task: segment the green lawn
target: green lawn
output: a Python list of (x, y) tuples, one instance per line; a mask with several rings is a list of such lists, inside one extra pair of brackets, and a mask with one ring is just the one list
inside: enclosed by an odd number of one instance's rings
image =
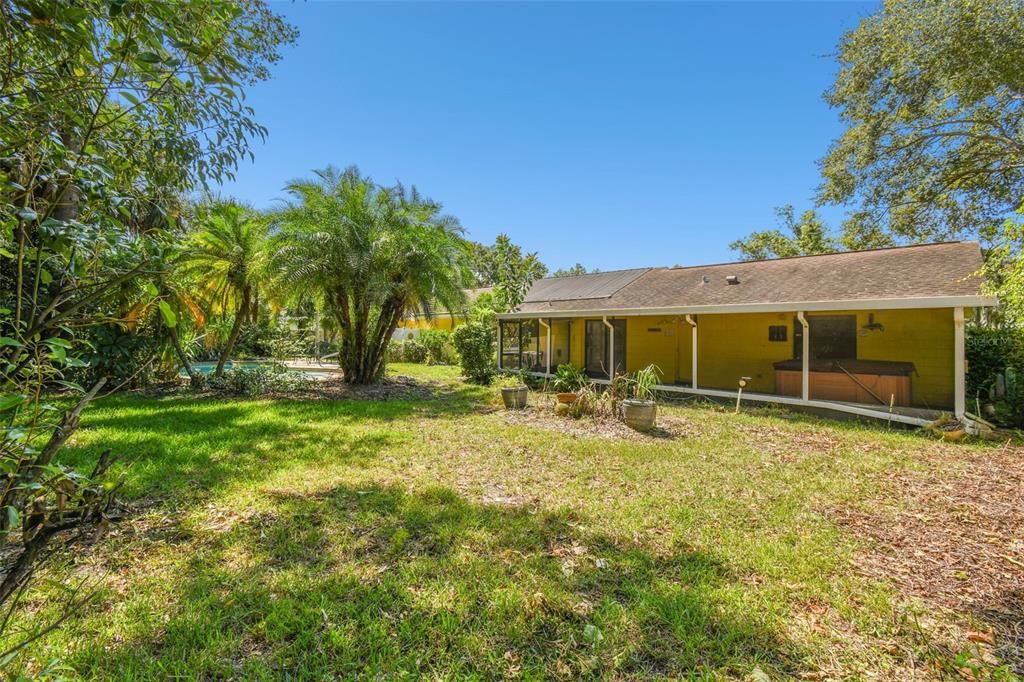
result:
[[(869, 549), (829, 513), (837, 507), (870, 512), (875, 499), (902, 506), (892, 474), (954, 476), (968, 457), (985, 457), (989, 447), (944, 445), (919, 434), (757, 411), (737, 415), (710, 405), (662, 408), (661, 416), (673, 437), (618, 437), (589, 432), (586, 422), (561, 431), (554, 420), (515, 420), (497, 406), (496, 391), (462, 385), (451, 368), (393, 367), (438, 383), (434, 395), (400, 400), (242, 400), (112, 397), (89, 409), (74, 440), (74, 456), (86, 461), (107, 447), (133, 460), (124, 493), (140, 510), (97, 545), (81, 551), (71, 574), (100, 580), (98, 601), (32, 650), (36, 662), (61, 657), (74, 677), (108, 679), (325, 679), (354, 677), (537, 678), (561, 677), (739, 679), (931, 679), (972, 664), (979, 679), (1001, 664), (990, 653), (986, 660), (962, 634), (986, 624), (970, 614), (944, 611), (857, 570), (859, 552)], [(45, 616), (53, 603), (45, 587), (33, 594), (24, 621)]]

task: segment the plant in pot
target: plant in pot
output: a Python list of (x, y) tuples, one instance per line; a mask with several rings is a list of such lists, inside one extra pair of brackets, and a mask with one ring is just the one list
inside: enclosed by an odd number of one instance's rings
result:
[(529, 389), (520, 373), (508, 373), (499, 378), (498, 383), (501, 393), (503, 402), (506, 409), (520, 409), (526, 407)]
[(557, 367), (555, 376), (552, 382), (552, 387), (556, 391), (558, 403), (570, 404), (576, 401), (581, 390), (590, 384), (586, 374), (580, 369), (570, 364), (562, 364)]
[(660, 383), (661, 371), (657, 366), (652, 364), (632, 374), (628, 379), (628, 388), (630, 396), (622, 401), (623, 418), (627, 425), (636, 430), (645, 431), (653, 429), (656, 422), (656, 404), (655, 387)]

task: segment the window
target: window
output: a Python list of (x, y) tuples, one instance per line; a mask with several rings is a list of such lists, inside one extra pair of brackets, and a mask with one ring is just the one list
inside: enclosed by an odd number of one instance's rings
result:
[[(857, 355), (857, 338), (856, 315), (843, 315), (841, 316), (807, 316), (810, 334), (810, 352), (812, 360), (856, 359)], [(802, 327), (797, 320), (794, 327), (794, 358), (802, 360)]]
[(787, 327), (784, 325), (771, 325), (768, 329), (768, 338), (770, 342), (783, 342), (787, 341)]

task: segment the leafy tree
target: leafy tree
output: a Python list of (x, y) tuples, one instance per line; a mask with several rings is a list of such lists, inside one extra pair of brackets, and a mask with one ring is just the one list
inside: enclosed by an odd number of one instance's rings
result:
[(887, 0), (881, 10), (865, 19), (841, 39), (838, 57), (840, 70), (825, 100), (838, 110), (847, 128), (820, 163), (824, 179), (818, 199), (827, 203), (853, 204), (857, 209), (844, 228), (847, 239), (864, 243), (929, 241), (973, 235), (989, 236), (1007, 214), (1021, 207), (1024, 196), (1024, 11), (1018, 0)]
[(730, 249), (740, 252), (745, 260), (759, 260), (825, 253), (836, 251), (839, 245), (830, 234), (827, 225), (819, 218), (814, 210), (805, 211), (797, 222), (793, 206), (788, 205), (774, 209), (780, 226), (776, 229), (754, 232), (747, 237), (733, 242), (729, 245)]
[[(61, 463), (62, 447), (74, 433), (82, 411), (103, 387), (102, 379), (87, 390), (68, 381), (69, 372), (84, 365), (81, 338), (97, 325), (108, 324), (122, 309), (124, 289), (134, 289), (163, 262), (175, 216), (166, 211), (171, 199), (201, 183), (230, 177), (240, 157), (250, 156), (250, 140), (265, 133), (244, 101), (244, 87), (268, 76), (268, 66), (279, 58), (278, 46), (294, 39), (294, 31), (257, 0), (212, 3), (201, 0), (122, 2), (106, 0), (0, 0), (0, 419), (0, 609), (0, 654), (9, 677), (17, 677), (15, 656), (20, 647), (45, 631), (11, 632), (9, 618), (42, 562), (59, 555), (63, 545), (102, 530), (117, 512), (108, 471), (114, 458), (106, 452), (81, 473)], [(60, 386), (82, 394), (76, 405), (47, 404), (49, 389)], [(69, 587), (56, 626), (82, 602), (82, 591)]]
[(197, 279), (211, 307), (233, 317), (231, 330), (221, 350), (214, 376), (220, 377), (239, 337), (243, 324), (254, 319), (260, 286), (264, 277), (267, 248), (268, 223), (263, 217), (238, 204), (221, 202), (201, 211), (196, 232), (191, 236), (184, 271)]
[(470, 310), (466, 323), (456, 327), (452, 334), (452, 342), (459, 356), (459, 362), (463, 375), (469, 382), (486, 385), (490, 383), (497, 371), (496, 357), (497, 347), (497, 320), (496, 315), (499, 304), (493, 292), (487, 292), (476, 298)]
[(341, 172), (331, 168), (317, 172), (314, 178), (292, 182), (286, 187), (293, 200), (276, 218), (278, 233), (273, 242), (272, 268), (276, 290), (286, 300), (298, 301), (312, 296), (336, 322), (340, 332), (339, 358), (345, 382), (367, 385), (383, 376), (387, 348), (400, 320), (415, 309), (429, 318), (434, 304), (455, 311), (465, 304), (464, 288), (471, 280), (465, 243), (457, 219), (442, 213), (442, 205), (402, 186), (386, 187), (377, 184), (353, 167)]
[(577, 262), (576, 264), (569, 268), (565, 269), (559, 269), (550, 275), (553, 277), (570, 277), (584, 275), (590, 273), (599, 273), (598, 269), (589, 270), (581, 264)]
[(530, 283), (547, 275), (549, 269), (540, 261), (536, 252), (531, 252), (524, 255), (521, 247), (514, 244), (506, 234), (499, 234), (493, 245), (487, 246), (470, 241), (471, 266), (478, 286), (498, 286), (505, 282), (516, 279)]

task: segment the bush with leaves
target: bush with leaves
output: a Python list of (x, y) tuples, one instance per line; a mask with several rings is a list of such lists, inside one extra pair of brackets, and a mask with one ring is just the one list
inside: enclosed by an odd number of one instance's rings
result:
[[(61, 463), (62, 448), (77, 428), (82, 411), (106, 383), (102, 378), (86, 391), (67, 380), (69, 370), (84, 367), (81, 331), (119, 319), (124, 293), (163, 267), (180, 213), (180, 196), (202, 185), (230, 178), (240, 158), (250, 156), (250, 140), (265, 133), (244, 101), (244, 87), (268, 77), (268, 65), (279, 59), (278, 46), (294, 39), (294, 31), (259, 0), (211, 3), (199, 0), (141, 3), (77, 0), (73, 3), (0, 0), (0, 85), (0, 411), (0, 612), (0, 651), (5, 678), (22, 678), (22, 647), (70, 617), (88, 595), (68, 584), (63, 600), (49, 599), (57, 619), (28, 631), (14, 627), (19, 599), (26, 595), (39, 568), (72, 542), (97, 535), (118, 513), (112, 499), (118, 484), (107, 475), (113, 457), (106, 452), (80, 472)], [(83, 395), (73, 407), (51, 403), (44, 388), (62, 385)]]
[(479, 321), (470, 321), (456, 328), (452, 335), (452, 342), (459, 356), (459, 365), (466, 380), (470, 382), (485, 385), (490, 384), (497, 371), (496, 358), (496, 327)]
[(972, 327), (967, 330), (965, 341), (965, 352), (968, 369), (966, 379), (967, 396), (970, 402), (976, 401), (993, 406), (988, 414), (982, 415), (1004, 426), (1024, 427), (1024, 332), (1016, 328), (993, 328)]
[(415, 339), (425, 350), (424, 362), (429, 365), (436, 365), (453, 364), (457, 358), (451, 340), (451, 333), (444, 330), (425, 330)]
[(157, 340), (150, 330), (139, 330), (129, 331), (116, 324), (108, 324), (87, 329), (87, 348), (81, 357), (87, 366), (75, 371), (71, 376), (81, 384), (92, 385), (101, 378), (106, 378), (108, 386), (141, 386), (147, 384), (153, 375), (153, 366), (157, 351)]
[(315, 387), (315, 380), (308, 378), (300, 372), (290, 371), (282, 365), (268, 363), (254, 366), (236, 366), (226, 371), (222, 377), (211, 376), (206, 383), (210, 389), (234, 395), (253, 397), (275, 393), (291, 393), (307, 391)]

